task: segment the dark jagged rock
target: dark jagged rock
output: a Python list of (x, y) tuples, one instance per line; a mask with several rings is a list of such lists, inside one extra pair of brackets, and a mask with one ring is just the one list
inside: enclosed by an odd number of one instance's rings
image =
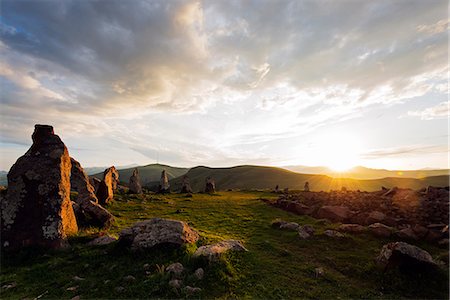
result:
[(119, 174), (115, 167), (113, 166), (104, 171), (104, 173), (103, 180), (100, 182), (98, 190), (96, 195), (100, 204), (103, 205), (110, 203), (113, 199), (114, 193), (117, 189), (117, 187), (119, 179)]
[(31, 147), (11, 168), (8, 174), (8, 188), (6, 196), (1, 200), (1, 235), (2, 247), (9, 250), (19, 249), (26, 246), (40, 246), (48, 248), (59, 248), (67, 246), (67, 236), (76, 233), (78, 228), (70, 198), (70, 181), (71, 163), (68, 151), (64, 144), (58, 136), (54, 134), (52, 126), (44, 125), (35, 125), (35, 130), (32, 136), (33, 143)]
[(129, 185), (129, 189), (130, 193), (137, 194), (142, 194), (142, 187), (138, 169), (136, 168), (135, 168), (131, 177), (130, 176)]
[(159, 193), (170, 193), (170, 187), (169, 180), (167, 174), (167, 173), (164, 169), (161, 174), (160, 182), (158, 190)]
[(190, 181), (188, 176), (186, 175), (184, 175), (182, 181), (181, 193), (191, 193), (193, 192), (191, 187), (190, 185)]
[(98, 201), (94, 193), (94, 189), (89, 182), (88, 177), (81, 166), (79, 162), (72, 158), (71, 159), (71, 176), (70, 181), (72, 190), (78, 191), (78, 195), (75, 201), (79, 206), (79, 210), (76, 214), (77, 218), (79, 224), (89, 225), (107, 229), (114, 221), (113, 215), (100, 205), (97, 203)]
[(101, 181), (101, 180), (95, 177), (89, 177), (89, 182), (92, 186), (94, 188), (94, 192), (96, 196), (97, 195), (98, 189), (100, 185)]
[(215, 183), (214, 179), (211, 177), (207, 177), (205, 181), (205, 193), (211, 193), (209, 194), (215, 193), (216, 190)]
[(395, 267), (405, 268), (430, 267), (434, 267), (437, 265), (434, 261), (431, 255), (426, 251), (418, 247), (408, 244), (404, 242), (392, 242), (394, 243), (389, 243), (383, 246), (378, 257), (376, 258), (378, 264), (388, 269)]

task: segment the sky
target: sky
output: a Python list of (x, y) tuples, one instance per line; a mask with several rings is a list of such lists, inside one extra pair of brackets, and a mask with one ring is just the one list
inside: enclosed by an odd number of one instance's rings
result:
[(7, 170), (30, 146), (34, 124), (50, 124), (68, 147), (69, 153), (86, 167), (99, 166), (160, 163), (185, 167), (204, 165), (215, 167), (249, 164), (280, 166), (291, 165), (328, 166), (338, 171), (356, 165), (392, 169), (449, 168), (448, 119), (449, 113), (448, 90), (448, 54), (449, 13), (447, 0), (323, 1), (319, 0), (241, 1), (140, 1), (136, 0), (80, 1), (18, 1), (2, 0), (0, 10), (0, 150), (0, 170)]

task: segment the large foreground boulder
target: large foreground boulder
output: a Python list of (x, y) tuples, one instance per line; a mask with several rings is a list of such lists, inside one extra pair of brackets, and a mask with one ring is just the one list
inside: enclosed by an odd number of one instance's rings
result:
[(317, 213), (317, 217), (320, 218), (329, 220), (333, 222), (343, 222), (347, 220), (351, 217), (351, 211), (348, 207), (344, 206), (322, 206)]
[(155, 247), (161, 245), (169, 245), (180, 246), (184, 244), (189, 244), (194, 243), (198, 240), (199, 236), (197, 232), (184, 222), (176, 220), (155, 218), (135, 223), (132, 227), (121, 230), (119, 237), (119, 242), (124, 245), (130, 246), (132, 250), (143, 250)]
[(60, 248), (68, 245), (66, 240), (67, 236), (76, 233), (78, 228), (70, 200), (70, 182), (71, 162), (67, 148), (58, 136), (54, 134), (52, 126), (44, 125), (36, 125), (32, 137), (33, 143), (31, 147), (11, 168), (8, 174), (8, 188), (6, 196), (1, 200), (1, 242), (4, 249), (12, 250), (19, 249), (25, 246), (40, 246), (48, 248)]
[(193, 257), (204, 257), (211, 261), (217, 259), (221, 255), (229, 251), (248, 251), (239, 241), (235, 240), (227, 240), (211, 245), (201, 246), (194, 252)]
[(103, 205), (110, 203), (113, 199), (114, 193), (117, 189), (117, 187), (119, 180), (119, 174), (115, 167), (113, 166), (104, 171), (103, 179), (100, 183), (96, 195), (100, 204)]
[(433, 267), (437, 266), (432, 257), (428, 252), (418, 247), (408, 244), (404, 242), (392, 242), (394, 243), (389, 243), (383, 246), (381, 250), (379, 255), (376, 260), (378, 264), (388, 269), (395, 267), (398, 267), (403, 269), (408, 268), (422, 268)]
[[(87, 223), (82, 225), (104, 228), (108, 228), (114, 221), (113, 215), (100, 205), (99, 205), (92, 186), (89, 181), (89, 179), (84, 170), (79, 162), (72, 158), (71, 159), (71, 175), (70, 179), (71, 185), (71, 189), (77, 191), (78, 195), (75, 201), (79, 206), (79, 209), (77, 215), (77, 220), (80, 221)], [(82, 224), (78, 222), (80, 226)]]
[(130, 193), (137, 194), (142, 194), (142, 187), (138, 169), (136, 167), (133, 171), (133, 173), (129, 180), (129, 189)]

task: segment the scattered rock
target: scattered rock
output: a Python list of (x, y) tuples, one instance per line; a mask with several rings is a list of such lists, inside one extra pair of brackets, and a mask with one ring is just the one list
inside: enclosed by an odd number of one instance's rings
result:
[(170, 187), (169, 180), (167, 174), (165, 170), (163, 170), (161, 174), (160, 182), (158, 192), (161, 193), (169, 193), (170, 191)]
[(324, 232), (324, 236), (325, 235), (329, 237), (336, 238), (341, 238), (345, 236), (341, 233), (335, 230), (325, 230)]
[(137, 194), (142, 194), (142, 187), (140, 178), (138, 168), (133, 169), (133, 173), (129, 180), (129, 189), (130, 193)]
[(271, 224), (271, 226), (275, 228), (279, 228), (283, 225), (289, 223), (287, 222), (282, 220), (277, 218), (278, 219), (273, 220)]
[(430, 254), (426, 251), (418, 247), (408, 244), (404, 242), (392, 242), (394, 243), (389, 243), (383, 246), (377, 259), (377, 263), (383, 266), (387, 269), (399, 266), (400, 268), (407, 267), (432, 267), (437, 266)]
[(370, 212), (367, 218), (365, 223), (368, 225), (375, 223), (384, 223), (383, 221), (386, 219), (386, 215), (383, 213), (379, 211), (374, 211)]
[(292, 222), (287, 223), (281, 224), (279, 228), (282, 229), (290, 230), (295, 231), (297, 231), (299, 229), (300, 225), (298, 223)]
[(184, 290), (187, 295), (191, 295), (196, 293), (201, 292), (202, 289), (197, 287), (186, 286), (184, 289)]
[(125, 288), (121, 286), (117, 286), (115, 289), (115, 290), (117, 293), (121, 293), (125, 291)]
[(70, 291), (75, 291), (80, 287), (78, 286), (71, 286), (73, 287), (69, 287), (65, 290)]
[(71, 175), (70, 180), (72, 189), (78, 192), (78, 195), (75, 201), (79, 206), (76, 216), (77, 217), (77, 221), (82, 221), (83, 225), (90, 226), (94, 226), (102, 228), (107, 228), (111, 226), (114, 221), (113, 215), (100, 205), (98, 203), (97, 197), (95, 196), (94, 189), (90, 183), (88, 177), (81, 166), (79, 162), (72, 158), (71, 159)]
[(183, 273), (184, 269), (183, 265), (181, 263), (177, 262), (170, 265), (166, 268), (166, 271), (177, 277), (178, 277)]
[(316, 268), (315, 267), (314, 274), (316, 278), (321, 277), (324, 275), (324, 269), (320, 267)]
[(190, 181), (188, 176), (186, 175), (184, 175), (182, 179), (182, 182), (181, 193), (191, 193), (193, 192), (191, 187), (190, 185)]
[(98, 200), (101, 205), (109, 204), (113, 199), (114, 193), (116, 191), (119, 180), (119, 174), (115, 167), (113, 166), (104, 171), (103, 180), (100, 182), (97, 193), (96, 195)]
[(3, 285), (2, 288), (4, 290), (12, 289), (13, 288), (17, 287), (17, 282), (11, 282), (11, 283)]
[(214, 179), (211, 177), (207, 177), (205, 181), (205, 193), (209, 193), (212, 194), (216, 192), (216, 188)]
[(421, 239), (425, 238), (428, 234), (429, 230), (426, 227), (416, 224), (412, 229), (415, 235), (420, 239)]
[(74, 276), (73, 279), (73, 280), (78, 281), (83, 281), (86, 279), (78, 276)]
[(302, 227), (299, 227), (298, 230), (298, 234), (301, 239), (306, 239), (310, 238), (311, 235)]
[(380, 237), (385, 238), (390, 237), (394, 229), (393, 228), (380, 223), (375, 223), (368, 226), (371, 233), (377, 237)]
[(303, 225), (302, 228), (305, 231), (310, 235), (314, 235), (315, 234), (315, 230), (313, 226), (306, 224), (307, 225)]
[(188, 244), (195, 243), (199, 237), (198, 233), (192, 229), (189, 225), (184, 222), (175, 220), (156, 218), (135, 223), (132, 227), (121, 230), (119, 237), (119, 243), (130, 246), (132, 250), (142, 250), (151, 248), (158, 245), (170, 244), (171, 245), (180, 246), (184, 244)]
[(343, 224), (338, 227), (339, 232), (340, 231), (349, 233), (353, 233), (357, 234), (366, 231), (366, 229), (364, 226), (357, 224)]
[(202, 246), (197, 249), (192, 256), (197, 257), (204, 257), (209, 258), (207, 259), (211, 261), (215, 259), (216, 259), (222, 254), (229, 251), (248, 251), (239, 241), (235, 240), (226, 240), (212, 245)]
[(123, 279), (125, 282), (132, 282), (136, 280), (136, 279), (135, 277), (131, 275), (126, 275), (128, 276), (124, 276)]
[(1, 238), (2, 248), (13, 251), (28, 246), (40, 246), (48, 248), (60, 248), (68, 246), (66, 237), (77, 232), (78, 227), (70, 199), (70, 181), (71, 163), (67, 148), (58, 136), (54, 134), (52, 126), (44, 125), (35, 125), (35, 130), (32, 136), (33, 143), (31, 147), (11, 168), (8, 174), (8, 187), (6, 195), (1, 197)]
[(414, 241), (418, 240), (418, 238), (414, 231), (410, 228), (409, 227), (398, 231), (397, 233), (396, 231), (396, 236), (401, 239), (404, 240), (414, 240)]
[(343, 222), (347, 220), (351, 216), (351, 212), (349, 208), (345, 206), (322, 206), (319, 210), (316, 217), (329, 220), (333, 222)]
[(87, 245), (92, 246), (106, 245), (114, 242), (118, 239), (114, 237), (107, 234), (99, 237), (98, 237), (91, 241), (87, 243)]
[(180, 289), (182, 286), (182, 280), (174, 279), (169, 281), (169, 286), (170, 286), (176, 289)]
[(80, 296), (78, 295), (77, 295), (73, 297), (72, 296), (71, 300), (80, 300)]
[(203, 268), (198, 268), (194, 273), (195, 278), (199, 280), (202, 280), (204, 276), (204, 272)]

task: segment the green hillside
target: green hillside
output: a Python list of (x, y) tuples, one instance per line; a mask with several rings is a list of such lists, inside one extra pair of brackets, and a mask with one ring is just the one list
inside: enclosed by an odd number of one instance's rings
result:
[[(145, 186), (151, 182), (159, 181), (161, 176), (161, 172), (165, 169), (170, 180), (183, 175), (190, 170), (187, 168), (183, 168), (173, 167), (165, 165), (159, 164), (151, 164), (149, 165), (137, 167), (139, 171), (141, 181)], [(135, 167), (119, 170), (118, 169), (119, 175), (119, 179), (121, 183), (128, 184), (129, 179)], [(103, 172), (92, 175), (93, 176), (102, 179), (103, 177)]]
[[(309, 181), (310, 189), (314, 191), (326, 191), (340, 189), (343, 187), (354, 190), (377, 191), (383, 186), (387, 188), (396, 186), (406, 188), (419, 189), (430, 185), (435, 186), (448, 186), (449, 176), (444, 175), (440, 176), (427, 177), (422, 179), (408, 178), (385, 178), (373, 180), (361, 180), (341, 178), (333, 178), (325, 175), (303, 174), (297, 173), (280, 168), (257, 166), (238, 166), (229, 168), (219, 168), (197, 167), (190, 169), (187, 173), (190, 179), (191, 185), (194, 191), (200, 191), (204, 189), (205, 177), (212, 176), (215, 180), (217, 190), (238, 189), (272, 189), (278, 184), (281, 190), (286, 187), (295, 190), (303, 189), (305, 181)], [(176, 191), (181, 188), (181, 177), (171, 180), (172, 190)]]

